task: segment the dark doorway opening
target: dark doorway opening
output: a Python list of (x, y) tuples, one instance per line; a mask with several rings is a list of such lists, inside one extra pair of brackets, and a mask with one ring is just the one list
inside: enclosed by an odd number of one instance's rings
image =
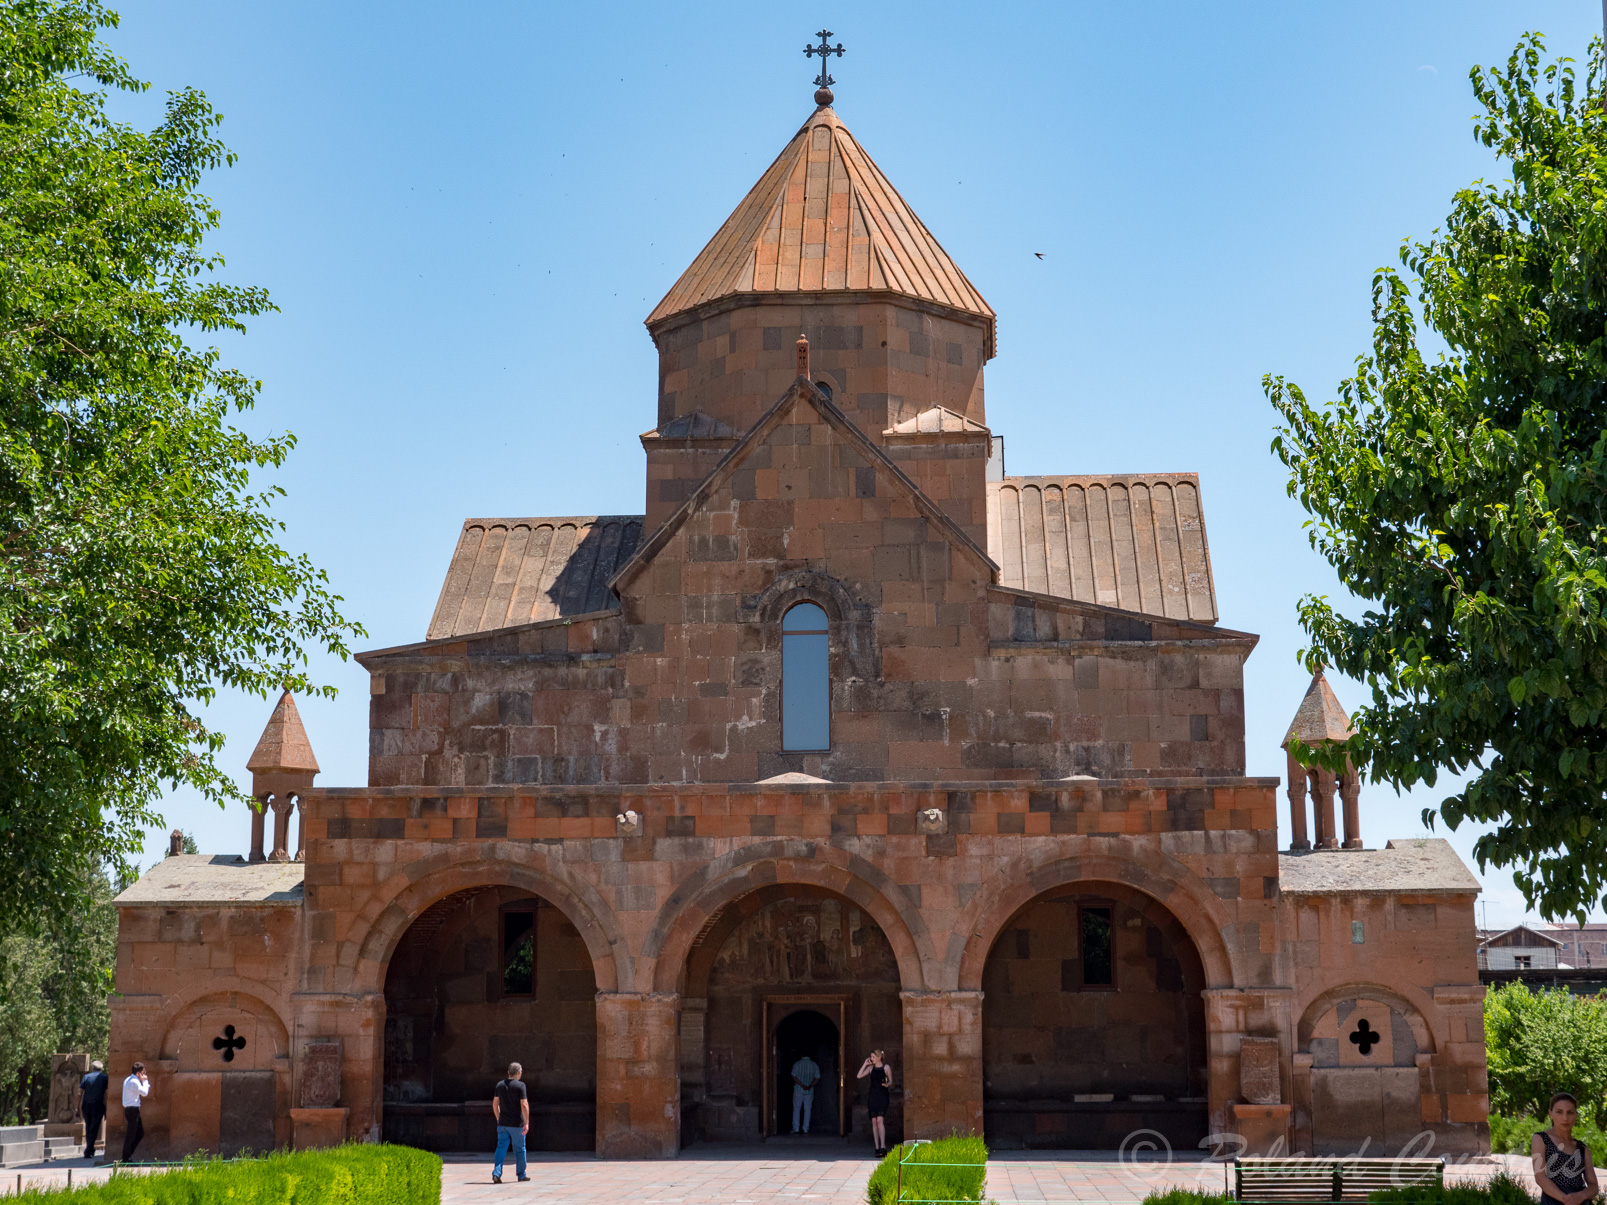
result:
[(790, 1013), (777, 1024), (774, 1039), (776, 1079), (774, 1133), (787, 1136), (794, 1132), (794, 1116), (803, 1124), (801, 1101), (796, 1100), (794, 1070), (808, 1058), (819, 1072), (808, 1111), (807, 1134), (839, 1135), (838, 1056), (840, 1037), (837, 1025), (820, 1012), (809, 1009)]

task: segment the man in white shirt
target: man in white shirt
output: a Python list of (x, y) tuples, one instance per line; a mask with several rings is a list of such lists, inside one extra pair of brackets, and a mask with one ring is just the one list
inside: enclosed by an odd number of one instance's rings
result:
[(125, 1135), (121, 1162), (128, 1162), (145, 1134), (141, 1119), (141, 1104), (150, 1091), (149, 1081), (143, 1062), (134, 1062), (131, 1074), (123, 1081), (122, 1104), (125, 1117)]
[[(806, 1054), (792, 1066), (791, 1077), (793, 1081), (792, 1134), (807, 1133), (810, 1129), (814, 1089), (821, 1076), (820, 1067)], [(800, 1131), (800, 1114), (803, 1125)]]

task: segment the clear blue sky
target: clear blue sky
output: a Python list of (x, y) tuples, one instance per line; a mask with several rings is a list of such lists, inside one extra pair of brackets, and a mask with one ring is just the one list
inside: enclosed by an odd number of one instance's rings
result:
[[(301, 444), (281, 479), (287, 544), (323, 565), (375, 647), (421, 639), (463, 517), (640, 511), (644, 486), (639, 434), (655, 419), (655, 353), (641, 321), (811, 110), (813, 64), (800, 51), (824, 22), (849, 51), (834, 63), (837, 111), (999, 313), (1000, 356), (987, 367), (990, 425), (1005, 436), (1010, 473), (1198, 470), (1223, 624), (1262, 635), (1246, 671), (1249, 772), (1282, 775), (1279, 741), (1306, 684), (1294, 605), (1304, 591), (1335, 592), (1268, 448), (1274, 420), (1259, 383), (1270, 370), (1325, 398), (1368, 344), (1370, 275), (1443, 218), (1455, 188), (1501, 170), (1471, 136), (1470, 66), (1503, 61), (1525, 29), (1545, 31), (1554, 50), (1580, 57), (1603, 16), (1596, 2), (1012, 4), (751, 5), (308, 3), (246, 5), (144, 0), (107, 39), (154, 88), (117, 111), (149, 125), (167, 88), (198, 86), (227, 118), (222, 133), (240, 161), (206, 182), (225, 219), (217, 241), (233, 280), (267, 286), (282, 310), (225, 347), (227, 358), (265, 382), (251, 430), (293, 430)], [(354, 663), (318, 662), (339, 700), (302, 702), (325, 786), (366, 783), (367, 675)], [(1436, 794), (1363, 790), (1363, 829), (1370, 845), (1420, 832), (1419, 812)], [(244, 849), (248, 818), (177, 796), (163, 807), (211, 853)], [(270, 705), (231, 697), (212, 709), (240, 776)], [(1486, 877), (1490, 923), (1517, 922), (1523, 903), (1503, 872)], [(1336, 684), (1347, 707), (1361, 701), (1355, 684)]]

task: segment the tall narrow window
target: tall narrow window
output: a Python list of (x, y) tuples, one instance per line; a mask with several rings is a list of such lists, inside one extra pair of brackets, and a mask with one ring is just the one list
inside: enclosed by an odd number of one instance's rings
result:
[(533, 994), (535, 986), (534, 944), (535, 912), (527, 909), (509, 910), (502, 912), (503, 992), (504, 996)]
[(1083, 907), (1080, 912), (1080, 920), (1082, 955), (1082, 983), (1084, 987), (1114, 987), (1114, 963), (1112, 909), (1105, 907)]
[(782, 748), (786, 751), (821, 751), (829, 749), (830, 735), (829, 629), (827, 614), (815, 603), (800, 602), (787, 611), (782, 623)]

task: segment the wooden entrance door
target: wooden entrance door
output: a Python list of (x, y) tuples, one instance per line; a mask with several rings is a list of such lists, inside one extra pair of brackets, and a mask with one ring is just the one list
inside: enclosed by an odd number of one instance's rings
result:
[(847, 1131), (847, 1099), (845, 1070), (848, 996), (844, 995), (765, 995), (762, 1000), (762, 1015), (764, 1042), (763, 1075), (764, 1099), (762, 1133), (767, 1137), (778, 1133), (776, 1118), (779, 1104), (776, 1086), (779, 1075), (777, 1031), (781, 1022), (794, 1013), (808, 1011), (820, 1013), (836, 1025), (838, 1035), (836, 1065), (834, 1070), (837, 1100), (837, 1134), (842, 1137)]

